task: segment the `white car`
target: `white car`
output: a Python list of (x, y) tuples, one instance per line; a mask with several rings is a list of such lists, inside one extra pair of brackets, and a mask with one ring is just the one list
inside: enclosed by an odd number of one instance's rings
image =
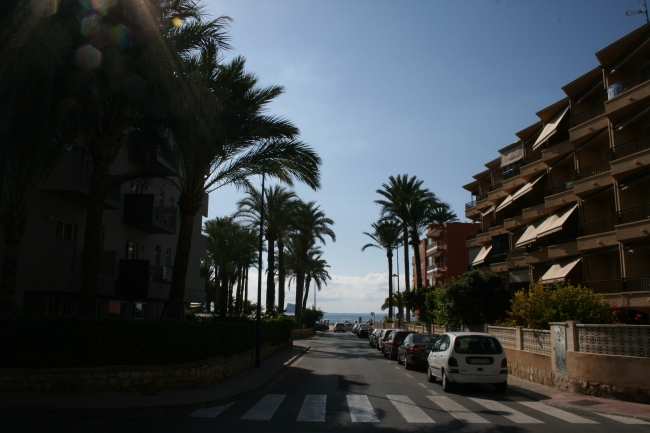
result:
[(345, 332), (346, 330), (346, 328), (344, 324), (340, 322), (337, 322), (334, 326), (333, 332)]
[(347, 331), (353, 331), (354, 325), (352, 323), (348, 322), (347, 322), (344, 324), (346, 332)]
[(507, 388), (507, 382), (508, 372), (506, 354), (499, 342), (494, 336), (484, 333), (460, 332), (449, 332), (442, 335), (437, 341), (427, 359), (427, 379), (430, 383), (441, 379), (443, 391), (450, 392), (456, 383), (482, 383), (493, 384), (499, 392), (505, 392)]

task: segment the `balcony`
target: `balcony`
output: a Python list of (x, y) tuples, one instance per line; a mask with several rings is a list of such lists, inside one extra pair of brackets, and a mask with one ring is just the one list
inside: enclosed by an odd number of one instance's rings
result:
[(576, 116), (571, 119), (570, 139), (575, 144), (579, 144), (583, 142), (595, 133), (608, 127), (609, 122), (605, 114), (605, 104), (601, 104)]
[(638, 292), (645, 292), (650, 291), (650, 276), (637, 276), (635, 277), (629, 277), (611, 280), (591, 281), (586, 281), (582, 283), (582, 286), (590, 288), (594, 293), (605, 294), (610, 294)]
[(611, 154), (611, 160), (614, 160), (626, 157), (635, 154), (644, 150), (650, 149), (650, 134), (641, 138), (631, 141), (625, 143), (618, 146), (610, 150)]
[(616, 239), (620, 242), (628, 242), (637, 240), (650, 239), (650, 204), (645, 205), (617, 212), (618, 223), (615, 228), (616, 232)]
[(595, 222), (579, 225), (578, 228), (579, 237), (589, 236), (602, 233), (610, 232), (614, 231), (614, 227), (617, 221), (617, 218), (611, 218)]
[(573, 189), (574, 185), (574, 179), (562, 181), (545, 187), (545, 196), (549, 196)]
[(466, 212), (467, 210), (471, 210), (475, 208), (476, 208), (476, 202), (474, 199), (473, 201), (467, 202), (465, 205)]
[(176, 174), (176, 172), (172, 164), (163, 156), (160, 148), (154, 144), (150, 145), (148, 144), (138, 143), (137, 145), (133, 144), (129, 144), (128, 157), (130, 161), (151, 172), (165, 176), (172, 176)]
[(526, 266), (526, 262), (525, 257), (526, 249), (524, 248), (511, 249), (507, 254), (506, 261), (506, 266), (509, 268), (515, 268), (522, 267)]
[(546, 170), (546, 166), (542, 159), (543, 153), (543, 148), (537, 151), (525, 156), (524, 159), (523, 165), (520, 169), (520, 175), (524, 180), (529, 181), (534, 178), (539, 176), (541, 174)]
[(509, 250), (504, 252), (496, 254), (491, 254), (490, 257), (490, 263), (492, 264), (505, 262), (508, 257)]
[(173, 207), (154, 207), (155, 199), (154, 194), (125, 194), (123, 223), (150, 234), (176, 234), (177, 218), (177, 208)]
[(574, 151), (575, 147), (570, 141), (566, 141), (549, 148), (545, 148), (543, 151), (543, 155), (542, 159), (546, 165), (550, 166), (563, 157)]
[(581, 225), (578, 226), (578, 237), (577, 242), (578, 250), (583, 251), (589, 251), (618, 245), (616, 238), (616, 233), (614, 232), (615, 226), (617, 222), (617, 218), (611, 218)]
[(550, 185), (545, 188), (545, 206), (547, 210), (551, 212), (575, 202), (576, 198), (573, 190), (574, 186), (574, 180), (573, 179), (555, 183), (557, 184)]
[(517, 176), (521, 173), (521, 168), (522, 167), (518, 166), (516, 167), (511, 169), (503, 172), (503, 181), (505, 181)]
[(618, 179), (625, 175), (632, 174), (646, 167), (650, 166), (650, 136), (646, 136), (636, 140), (631, 141), (611, 149), (612, 154), (611, 169), (612, 175)]
[(503, 180), (499, 180), (493, 183), (488, 186), (488, 191), (490, 192), (495, 191), (501, 188), (502, 186)]
[(566, 142), (570, 140), (570, 134), (568, 130), (566, 131), (558, 132), (551, 136), (548, 140), (543, 146), (544, 150), (549, 149), (558, 145)]
[(557, 244), (548, 247), (548, 255), (549, 259), (554, 260), (561, 259), (581, 254), (577, 247), (577, 243), (575, 238), (570, 238), (567, 242), (563, 242), (559, 239)]
[(615, 96), (605, 102), (606, 110), (608, 115), (629, 106), (650, 96), (650, 71), (644, 71), (620, 82), (619, 93)]
[(476, 198), (476, 204), (475, 209), (479, 211), (482, 211), (486, 209), (491, 205), (489, 201), (487, 200), (488, 198), (488, 193), (487, 191), (478, 195)]
[(606, 159), (596, 163), (583, 167), (579, 169), (575, 170), (575, 180), (579, 180), (584, 179), (603, 173), (610, 172), (610, 164), (609, 166), (610, 159)]
[(576, 180), (574, 184), (574, 194), (579, 197), (584, 197), (591, 194), (596, 191), (609, 186), (613, 185), (613, 179), (610, 173), (610, 160), (608, 159), (590, 165), (574, 171)]
[(587, 122), (605, 113), (605, 105), (601, 104), (594, 107), (578, 115), (574, 116), (571, 120), (571, 128), (578, 126)]

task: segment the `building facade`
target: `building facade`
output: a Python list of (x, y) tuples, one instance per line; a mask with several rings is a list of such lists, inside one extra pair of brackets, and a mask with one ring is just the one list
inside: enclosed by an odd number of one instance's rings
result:
[(595, 54), (600, 65), (561, 88), (567, 96), (535, 114), (541, 120), (516, 133), (517, 141), (499, 150), (500, 156), (485, 164), (486, 169), (475, 176), (472, 182), (463, 187), (472, 194), (472, 200), (466, 204), (466, 216), (481, 225), (477, 231), (468, 235), (466, 242), (472, 267), (495, 272), (506, 276), (512, 290), (527, 287), (532, 280), (547, 283), (565, 281), (586, 286), (615, 304), (645, 313), (650, 312), (649, 294), (650, 290), (650, 43), (650, 25), (646, 24)]
[[(421, 240), (419, 245), (421, 261), (421, 272), (423, 285), (430, 286), (440, 283), (446, 283), (452, 278), (458, 277), (469, 270), (468, 254), (466, 244), (467, 234), (477, 231), (478, 225), (473, 223), (452, 222), (440, 227), (428, 227), (425, 239)], [(414, 257), (412, 261), (413, 276), (412, 287), (416, 287), (416, 267)]]
[[(163, 318), (174, 266), (174, 258), (179, 229), (178, 190), (168, 181), (154, 179), (128, 182), (110, 191), (104, 203), (103, 229), (97, 293), (97, 313), (98, 317), (115, 316), (131, 318)], [(42, 185), (28, 209), (28, 217), (20, 252), (14, 309), (25, 314), (56, 316), (77, 315), (82, 253), (91, 170), (88, 158), (80, 147), (72, 146)], [(202, 234), (202, 217), (207, 217), (209, 199), (206, 194), (200, 214), (196, 216), (186, 283), (185, 302), (205, 303), (204, 283), (199, 274), (200, 260), (205, 256), (206, 238)], [(159, 172), (174, 176), (174, 171), (171, 164), (163, 158), (155, 148), (145, 151), (139, 147), (126, 145), (112, 166), (111, 176), (137, 171), (145, 164)]]

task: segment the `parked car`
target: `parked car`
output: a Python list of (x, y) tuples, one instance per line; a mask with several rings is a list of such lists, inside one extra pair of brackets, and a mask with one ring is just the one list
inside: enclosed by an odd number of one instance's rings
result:
[(344, 332), (346, 331), (344, 323), (338, 322), (334, 325), (334, 329), (333, 332)]
[(360, 324), (358, 324), (358, 323), (354, 325), (353, 328), (352, 332), (356, 334), (358, 333), (358, 331)]
[(398, 353), (397, 358), (398, 364), (404, 364), (407, 370), (412, 369), (413, 367), (426, 365), (427, 361), (428, 355), (437, 341), (438, 336), (431, 334), (411, 334), (406, 337), (401, 345), (398, 349)]
[(378, 350), (383, 352), (383, 347), (385, 342), (395, 330), (396, 329), (386, 329), (380, 336), (378, 339), (378, 344), (377, 348)]
[(391, 333), (391, 335), (384, 341), (383, 350), (384, 357), (386, 357), (392, 360), (396, 360), (397, 358), (399, 346), (401, 346), (405, 338), (409, 335), (415, 333), (415, 331), (396, 330), (396, 332)]
[(329, 326), (323, 323), (317, 322), (314, 327), (315, 329), (315, 331), (327, 331), (329, 330)]
[(371, 328), (372, 330), (372, 326), (368, 324), (361, 324), (357, 329), (357, 336), (360, 338), (368, 337), (368, 333)]
[(353, 323), (347, 322), (343, 325), (345, 326), (345, 330), (347, 331), (351, 331), (353, 330), (353, 326), (355, 325), (351, 324)]
[(493, 384), (498, 392), (505, 392), (507, 388), (507, 382), (508, 372), (506, 355), (498, 340), (490, 334), (482, 333), (458, 332), (449, 332), (442, 335), (435, 344), (427, 359), (427, 378), (429, 382), (436, 382), (439, 378), (442, 382), (443, 391), (448, 392), (452, 390), (457, 383), (484, 383)]
[(375, 329), (370, 333), (369, 338), (369, 345), (372, 347), (376, 347), (378, 334), (384, 329), (378, 328), (380, 329)]

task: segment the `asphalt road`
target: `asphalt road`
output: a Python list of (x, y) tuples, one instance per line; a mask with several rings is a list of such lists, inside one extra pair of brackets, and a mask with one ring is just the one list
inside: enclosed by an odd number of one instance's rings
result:
[(629, 418), (612, 419), (599, 414), (579, 409), (557, 409), (522, 396), (512, 390), (500, 395), (489, 385), (463, 387), (451, 394), (445, 394), (439, 384), (427, 383), (424, 371), (407, 371), (395, 361), (389, 361), (353, 333), (337, 334), (327, 332), (320, 338), (311, 340), (312, 349), (291, 366), (278, 380), (259, 392), (227, 405), (199, 410), (178, 410), (128, 414), (25, 414), (0, 416), (0, 432), (64, 432), (68, 433), (139, 432), (293, 432), (369, 431), (377, 429), (388, 432), (504, 432), (508, 433), (531, 432), (547, 433), (592, 432), (650, 432), (650, 424), (629, 424), (640, 421)]

